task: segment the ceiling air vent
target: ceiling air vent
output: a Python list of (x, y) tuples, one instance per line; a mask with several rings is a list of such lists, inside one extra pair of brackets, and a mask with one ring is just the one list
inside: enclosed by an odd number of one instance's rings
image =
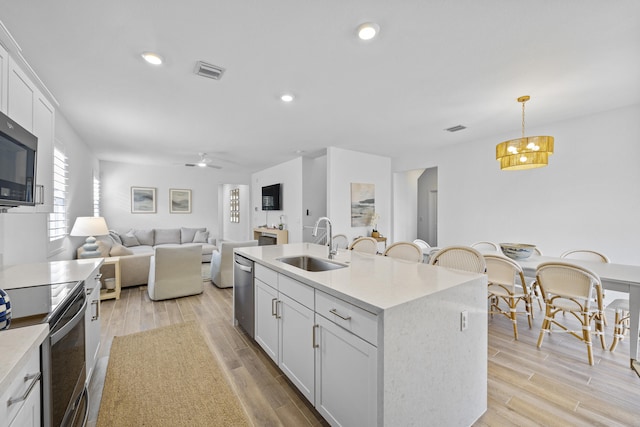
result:
[(225, 70), (224, 68), (211, 64), (201, 61), (196, 62), (195, 74), (205, 77), (217, 80), (220, 80)]
[(462, 125), (457, 125), (446, 129), (445, 130), (449, 132), (455, 132), (460, 131), (466, 129), (466, 127)]

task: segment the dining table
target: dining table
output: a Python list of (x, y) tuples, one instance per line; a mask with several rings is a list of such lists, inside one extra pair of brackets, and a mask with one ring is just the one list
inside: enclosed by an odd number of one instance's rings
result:
[(522, 267), (524, 276), (535, 277), (537, 268), (540, 264), (547, 262), (560, 262), (573, 264), (584, 267), (592, 271), (598, 275), (601, 281), (603, 288), (615, 291), (624, 292), (629, 295), (630, 329), (629, 327), (630, 339), (630, 365), (640, 376), (640, 364), (638, 361), (638, 349), (640, 318), (640, 266), (611, 263), (605, 263), (572, 259), (570, 260), (557, 257), (541, 256), (533, 255), (528, 258), (514, 260)]

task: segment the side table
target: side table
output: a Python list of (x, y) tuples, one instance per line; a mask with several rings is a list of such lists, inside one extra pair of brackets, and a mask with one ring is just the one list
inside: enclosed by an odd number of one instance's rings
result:
[(104, 261), (100, 269), (102, 274), (105, 274), (105, 270), (112, 269), (110, 268), (104, 268), (108, 266), (113, 266), (113, 277), (115, 280), (115, 289), (111, 290), (103, 289), (100, 290), (100, 300), (113, 299), (114, 297), (117, 301), (120, 297), (121, 289), (121, 273), (120, 268), (119, 257), (109, 257), (104, 259)]

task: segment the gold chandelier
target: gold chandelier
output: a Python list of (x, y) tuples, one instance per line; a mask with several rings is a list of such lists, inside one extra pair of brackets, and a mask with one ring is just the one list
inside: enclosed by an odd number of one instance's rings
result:
[(553, 154), (554, 148), (554, 137), (550, 136), (539, 136), (525, 137), (525, 104), (530, 98), (530, 96), (521, 96), (516, 100), (522, 104), (522, 137), (499, 143), (496, 147), (496, 159), (500, 161), (500, 168), (503, 170), (519, 170), (535, 168), (547, 166), (549, 155)]

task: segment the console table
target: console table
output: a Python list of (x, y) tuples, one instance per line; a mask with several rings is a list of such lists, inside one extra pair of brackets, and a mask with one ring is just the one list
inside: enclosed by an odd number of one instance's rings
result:
[(276, 244), (279, 245), (288, 243), (288, 230), (282, 230), (275, 228), (258, 227), (254, 229), (254, 239), (259, 241), (259, 237), (263, 235), (267, 235), (272, 236), (276, 238)]
[(387, 246), (387, 239), (388, 238), (379, 236), (377, 237), (372, 237), (379, 243), (384, 243), (384, 250), (386, 250)]

